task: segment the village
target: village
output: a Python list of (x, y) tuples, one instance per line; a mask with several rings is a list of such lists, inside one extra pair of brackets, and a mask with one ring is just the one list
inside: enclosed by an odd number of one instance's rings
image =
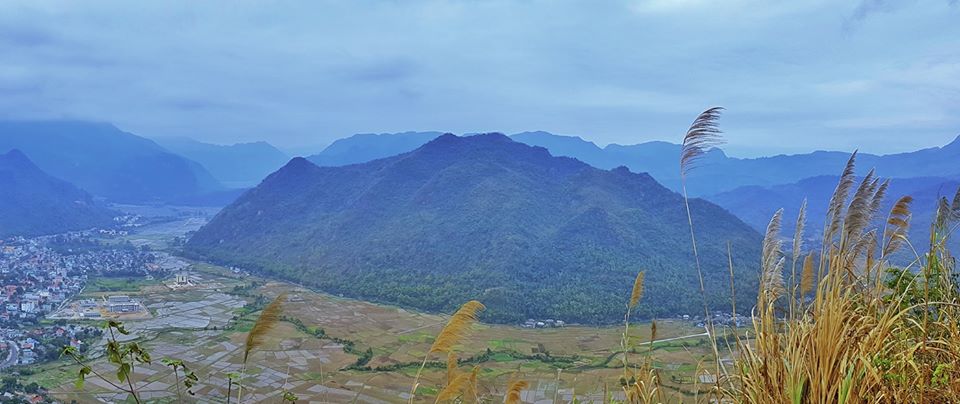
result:
[(104, 241), (124, 234), (124, 230), (95, 230), (39, 237), (16, 237), (0, 240), (0, 369), (17, 365), (27, 365), (57, 359), (60, 348), (67, 345), (84, 350), (84, 339), (99, 337), (100, 328), (88, 325), (67, 325), (66, 320), (88, 320), (108, 317), (125, 318), (142, 318), (149, 315), (143, 304), (136, 299), (122, 293), (106, 290), (97, 297), (73, 301), (72, 298), (85, 290), (92, 279), (130, 278), (147, 280), (161, 277), (186, 267), (187, 263), (166, 253), (122, 243), (105, 243)]

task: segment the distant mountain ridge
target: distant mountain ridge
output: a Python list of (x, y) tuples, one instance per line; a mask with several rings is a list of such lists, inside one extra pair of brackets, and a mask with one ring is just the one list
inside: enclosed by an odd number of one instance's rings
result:
[(374, 134), (370, 133), (364, 134), (356, 134), (349, 137), (337, 140), (317, 154), (306, 157), (310, 161), (320, 166), (339, 166), (362, 163), (411, 151), (442, 135), (443, 132), (409, 132)]
[[(761, 186), (746, 186), (704, 198), (725, 208), (759, 231), (766, 227), (770, 219), (777, 209), (784, 208), (784, 217), (792, 219), (783, 221), (784, 234), (792, 234), (795, 227), (795, 220), (803, 200), (807, 199), (807, 214), (810, 219), (806, 225), (805, 232), (807, 238), (819, 239), (823, 230), (822, 218), (826, 217), (828, 202), (836, 187), (839, 180), (839, 176), (819, 176), (802, 180), (795, 183), (765, 187)], [(898, 198), (907, 195), (913, 196), (910, 238), (921, 245), (928, 241), (930, 226), (936, 212), (937, 202), (942, 196), (951, 201), (960, 186), (960, 178), (927, 177), (891, 178), (886, 198), (880, 209), (879, 219), (886, 220), (887, 214)]]
[(30, 236), (43, 235), (110, 225), (115, 212), (97, 204), (89, 194), (67, 182), (53, 177), (43, 172), (19, 149), (0, 154), (0, 222), (0, 238), (15, 235)]
[[(489, 306), (487, 318), (492, 321), (513, 321), (529, 318), (557, 318), (574, 322), (607, 323), (622, 320), (623, 306), (638, 270), (647, 270), (646, 295), (637, 315), (646, 317), (702, 311), (682, 199), (646, 174), (634, 174), (624, 168), (603, 171), (571, 158), (551, 156), (544, 148), (527, 146), (498, 133), (461, 137), (442, 135), (411, 152), (360, 164), (322, 168), (300, 157), (293, 160), (223, 210), (188, 241), (186, 252), (195, 256), (267, 272), (334, 293), (424, 309), (446, 311), (473, 297)], [(740, 302), (748, 305), (755, 293), (757, 260), (761, 238), (759, 233), (716, 205), (696, 198), (691, 201), (707, 275), (708, 290), (728, 291), (727, 242), (732, 242)], [(717, 292), (709, 296), (711, 308), (729, 307), (729, 295)]]
[[(708, 152), (702, 163), (704, 169), (693, 172), (688, 180), (688, 191), (697, 196), (717, 194), (744, 186), (767, 186), (792, 183), (807, 178), (825, 175), (835, 175), (844, 165), (851, 152), (831, 151), (817, 151), (812, 153), (754, 158), (736, 158), (728, 156), (720, 150), (715, 149)], [(679, 173), (678, 160), (680, 145), (667, 142), (656, 141), (630, 145), (611, 144), (602, 148), (577, 136), (563, 136), (540, 131), (519, 133), (511, 136), (516, 140), (531, 145), (547, 148), (554, 155), (572, 157), (599, 168), (608, 169), (625, 166), (636, 172), (646, 172), (671, 189), (679, 189)], [(875, 167), (881, 176), (898, 178), (921, 177), (960, 177), (960, 165), (952, 162), (960, 160), (960, 137), (947, 145), (910, 152), (885, 155), (859, 154), (858, 174), (865, 174), (869, 167)], [(378, 158), (410, 151), (427, 141), (424, 136), (408, 136), (404, 133), (387, 135), (394, 140), (389, 151), (381, 149)], [(369, 161), (373, 159), (359, 153), (348, 159), (349, 153), (341, 151), (339, 160), (327, 160), (314, 156), (309, 159), (319, 164), (334, 166)], [(340, 150), (364, 150), (379, 138), (350, 137), (337, 141)]]
[(240, 188), (253, 186), (288, 162), (289, 158), (285, 153), (268, 143), (263, 141), (228, 145), (220, 145), (201, 142), (193, 139), (182, 137), (163, 137), (154, 139), (158, 144), (171, 151), (201, 164), (220, 182), (229, 188)]
[(0, 121), (0, 154), (15, 149), (22, 151), (40, 168), (51, 175), (70, 182), (95, 195), (104, 197), (112, 201), (130, 203), (161, 202), (192, 195), (219, 190), (221, 186), (200, 164), (170, 152), (148, 139), (121, 131), (112, 125), (79, 121)]

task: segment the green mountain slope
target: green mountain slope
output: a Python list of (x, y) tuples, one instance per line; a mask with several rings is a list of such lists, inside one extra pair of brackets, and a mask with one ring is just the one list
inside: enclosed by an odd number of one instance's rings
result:
[[(803, 200), (807, 199), (807, 214), (809, 218), (822, 218), (827, 216), (828, 203), (839, 181), (838, 176), (821, 176), (805, 179), (794, 183), (766, 187), (756, 186), (743, 187), (727, 192), (706, 197), (706, 199), (727, 209), (759, 231), (764, 230), (772, 216), (778, 209), (784, 208), (784, 217), (792, 219), (785, 220), (783, 226), (783, 234), (792, 234), (795, 230), (795, 220)], [(936, 214), (938, 199), (945, 198), (952, 201), (960, 185), (960, 180), (954, 178), (932, 177), (916, 177), (914, 178), (894, 178), (890, 180), (887, 196), (881, 206), (876, 225), (882, 227), (889, 211), (900, 197), (908, 195), (912, 197), (911, 214), (910, 238), (915, 245), (925, 245), (929, 243), (930, 226)], [(819, 243), (822, 237), (824, 223), (820, 220), (809, 220), (805, 228), (806, 237), (815, 245)], [(913, 254), (906, 254), (909, 260), (914, 259)], [(957, 244), (957, 240), (952, 240), (953, 244)]]
[[(321, 168), (302, 158), (295, 159), (219, 213), (187, 243), (188, 253), (271, 273), (334, 293), (429, 310), (449, 310), (469, 299), (478, 299), (488, 305), (487, 320), (512, 321), (528, 318), (555, 318), (575, 322), (604, 323), (621, 320), (636, 271), (647, 269), (647, 296), (638, 311), (641, 317), (703, 312), (681, 196), (656, 183), (649, 175), (632, 173), (623, 167), (605, 172), (574, 159), (551, 156), (545, 149), (517, 143), (498, 133), (465, 137), (444, 135), (411, 152), (362, 164)], [(746, 305), (754, 288), (761, 235), (720, 207), (699, 199), (691, 201), (700, 239), (712, 308), (729, 306), (729, 279), (725, 243), (732, 242), (741, 298)]]
[(32, 236), (84, 229), (111, 224), (114, 212), (96, 204), (89, 194), (62, 180), (49, 176), (34, 165), (24, 154), (17, 150), (13, 150), (0, 155), (0, 237), (15, 235)]

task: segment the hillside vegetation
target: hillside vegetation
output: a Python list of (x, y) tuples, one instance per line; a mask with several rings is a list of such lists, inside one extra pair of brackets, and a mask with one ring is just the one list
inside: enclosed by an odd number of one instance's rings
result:
[[(638, 317), (703, 313), (688, 229), (677, 225), (687, 222), (681, 196), (661, 186), (648, 175), (632, 173), (623, 167), (607, 172), (573, 159), (551, 156), (545, 149), (523, 145), (497, 133), (465, 137), (444, 135), (412, 152), (359, 165), (323, 168), (297, 158), (226, 208), (192, 237), (186, 248), (189, 253), (225, 263), (266, 271), (325, 291), (433, 311), (449, 311), (468, 297), (482, 300), (488, 307), (484, 319), (508, 323), (529, 318), (558, 318), (569, 322), (608, 323), (622, 318), (623, 304), (619, 298), (629, 289), (638, 268), (646, 268), (649, 300), (638, 308)], [(701, 225), (698, 229), (711, 307), (719, 310), (730, 306), (727, 243), (732, 243), (741, 300), (747, 303), (755, 289), (759, 234), (723, 209), (703, 200), (691, 200), (691, 208)]]

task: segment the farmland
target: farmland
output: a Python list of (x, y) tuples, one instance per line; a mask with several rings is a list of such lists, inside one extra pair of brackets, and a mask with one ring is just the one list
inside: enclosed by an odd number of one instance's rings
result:
[[(245, 401), (277, 400), (287, 390), (303, 400), (323, 402), (405, 402), (417, 369), (449, 314), (427, 313), (336, 296), (204, 262), (188, 261), (189, 287), (174, 287), (171, 279), (92, 279), (87, 289), (73, 299), (99, 298), (105, 294), (122, 293), (138, 300), (147, 308), (145, 315), (122, 317), (130, 334), (121, 339), (138, 341), (153, 355), (153, 364), (135, 367), (133, 379), (143, 399), (171, 401), (176, 397), (175, 376), (160, 360), (164, 358), (182, 359), (200, 378), (193, 390), (199, 402), (223, 402), (228, 390), (228, 373), (241, 371), (245, 337), (265, 303), (284, 292), (288, 296), (283, 305), (283, 321), (271, 331), (262, 347), (253, 352), (243, 380)], [(525, 402), (559, 399), (599, 400), (605, 392), (617, 392), (623, 369), (621, 343), (622, 327), (600, 327), (569, 325), (559, 328), (524, 328), (517, 326), (479, 323), (456, 349), (462, 371), (478, 366), (481, 393), (499, 398), (510, 381), (523, 378), (531, 384), (522, 394)], [(699, 386), (695, 383), (700, 363), (710, 363), (710, 345), (702, 328), (680, 319), (658, 319), (654, 346), (649, 346), (651, 324), (634, 322), (631, 326), (632, 365), (651, 354), (666, 389), (674, 397), (693, 398)], [(23, 370), (24, 382), (35, 382), (48, 389), (53, 397), (66, 402), (119, 401), (126, 399), (112, 385), (90, 376), (80, 388), (75, 383), (78, 365), (63, 359)], [(170, 252), (171, 241), (196, 225), (189, 218), (147, 226), (128, 238)], [(428, 400), (445, 382), (445, 357), (431, 355), (418, 390), (418, 400)], [(87, 355), (95, 371), (112, 377), (117, 371), (105, 362), (101, 340)]]
[[(415, 312), (395, 307), (342, 298), (248, 275), (238, 275), (217, 266), (195, 263), (193, 275), (198, 285), (190, 290), (174, 290), (145, 281), (135, 293), (154, 315), (151, 319), (126, 322), (132, 338), (138, 338), (154, 354), (154, 364), (136, 368), (135, 379), (144, 398), (174, 398), (174, 375), (156, 359), (170, 357), (184, 360), (200, 377), (200, 382), (193, 390), (202, 401), (218, 401), (227, 394), (227, 372), (240, 372), (244, 338), (258, 314), (250, 304), (258, 294), (270, 298), (285, 292), (288, 297), (283, 306), (284, 321), (272, 331), (262, 349), (254, 353), (244, 381), (247, 400), (266, 400), (288, 390), (304, 400), (321, 401), (397, 402), (405, 400), (418, 365), (448, 316)], [(561, 328), (532, 329), (501, 325), (478, 324), (457, 351), (464, 370), (479, 365), (481, 385), (489, 395), (501, 395), (509, 381), (520, 377), (531, 382), (531, 388), (523, 393), (527, 401), (577, 396), (582, 400), (603, 395), (596, 387), (606, 385), (615, 391), (622, 368), (619, 350), (622, 327), (569, 326)], [(676, 394), (692, 394), (697, 365), (709, 358), (709, 345), (701, 329), (679, 320), (658, 320), (657, 341), (649, 352), (662, 372), (666, 387)], [(52, 395), (64, 400), (117, 400), (121, 398), (108, 384), (92, 378), (79, 390), (70, 375), (77, 367), (63, 362), (48, 366), (33, 379), (51, 389)], [(443, 384), (446, 372), (440, 365), (427, 366), (420, 392), (429, 394)], [(630, 357), (634, 360), (648, 353), (649, 325), (634, 324), (631, 343), (639, 353)], [(102, 359), (94, 359), (94, 368), (106, 374), (112, 374)], [(373, 354), (361, 365), (357, 360), (369, 350)], [(446, 358), (432, 356), (431, 361), (443, 362)]]

